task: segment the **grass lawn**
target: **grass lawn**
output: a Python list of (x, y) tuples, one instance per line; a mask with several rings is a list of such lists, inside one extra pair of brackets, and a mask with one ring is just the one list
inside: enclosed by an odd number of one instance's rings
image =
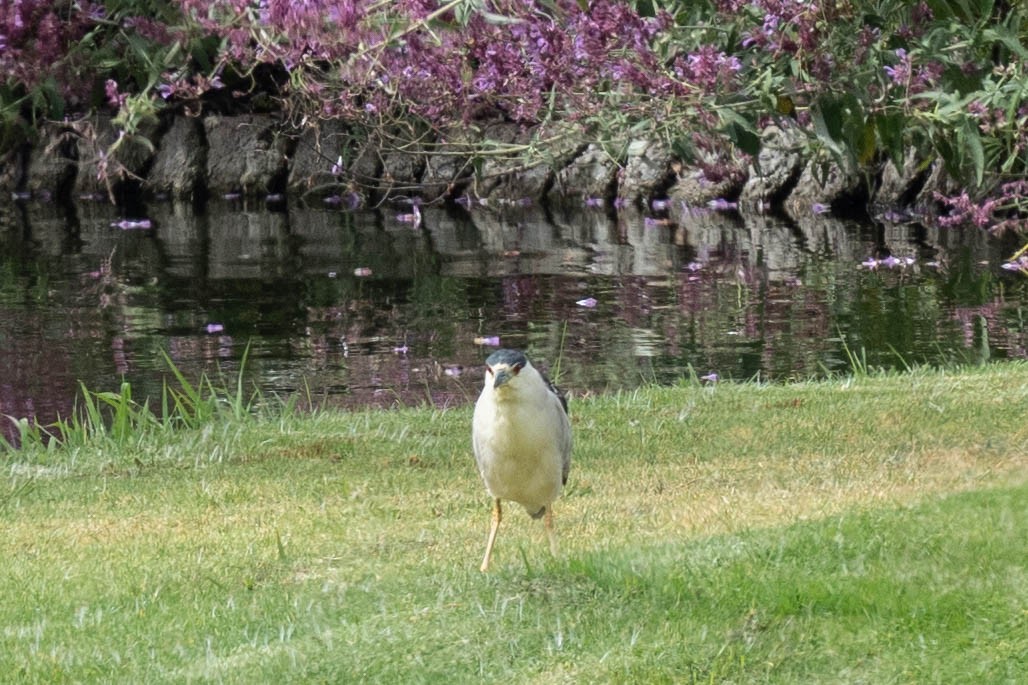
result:
[(492, 573), (478, 572), (491, 507), (469, 450), (470, 409), (263, 414), (256, 418), (224, 416), (193, 430), (144, 430), (47, 449), (0, 452), (0, 682), (92, 682), (157, 683), (410, 682), (625, 683), (1017, 683), (1028, 679), (1028, 365), (1010, 363), (960, 371), (930, 371), (778, 386), (750, 384), (661, 388), (571, 401), (576, 444), (569, 488), (554, 510), (563, 553), (552, 559), (541, 525), (512, 505), (501, 527)]

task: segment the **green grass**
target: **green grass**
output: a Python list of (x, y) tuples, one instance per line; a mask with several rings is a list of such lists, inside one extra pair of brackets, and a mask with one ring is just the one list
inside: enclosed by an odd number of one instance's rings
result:
[(154, 422), (130, 434), (93, 433), (49, 450), (36, 442), (24, 451), (0, 451), (0, 681), (27, 683), (84, 682), (279, 682), (1016, 683), (1028, 678), (1028, 420), (1028, 364), (1007, 364), (954, 372), (921, 371), (806, 384), (660, 388), (572, 401), (576, 445), (570, 487), (555, 509), (563, 555), (551, 559), (541, 526), (512, 506), (501, 528), (492, 574), (478, 573), (490, 508), (469, 454), (470, 409), (315, 414), (226, 412), (195, 428), (170, 430)]

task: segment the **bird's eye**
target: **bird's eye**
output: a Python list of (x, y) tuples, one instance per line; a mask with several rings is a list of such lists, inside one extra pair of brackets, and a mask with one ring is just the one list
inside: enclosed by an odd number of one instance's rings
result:
[(525, 365), (519, 363), (512, 367), (512, 372), (513, 370), (514, 375), (517, 375), (523, 367)]
[(490, 376), (493, 375), (493, 371), (490, 366), (486, 366), (486, 370)]

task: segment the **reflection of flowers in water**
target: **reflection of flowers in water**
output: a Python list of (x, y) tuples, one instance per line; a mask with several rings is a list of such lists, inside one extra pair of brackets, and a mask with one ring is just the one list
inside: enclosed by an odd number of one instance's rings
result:
[(96, 297), (99, 309), (106, 309), (112, 305), (114, 300), (114, 296), (124, 289), (114, 273), (113, 266), (114, 250), (108, 257), (102, 258), (96, 270), (84, 274), (85, 279), (93, 281), (92, 285), (85, 288), (84, 292)]
[(983, 346), (996, 350), (1003, 350), (1009, 358), (1028, 358), (1028, 330), (1014, 322), (1006, 323), (1003, 316), (1010, 303), (997, 299), (990, 303), (976, 306), (962, 307), (954, 307), (951, 318), (961, 326), (964, 345), (970, 349)]
[(880, 259), (872, 257), (865, 259), (859, 266), (869, 270), (876, 270), (880, 267), (889, 269), (904, 268), (915, 265), (915, 259), (910, 256), (898, 257), (891, 255)]

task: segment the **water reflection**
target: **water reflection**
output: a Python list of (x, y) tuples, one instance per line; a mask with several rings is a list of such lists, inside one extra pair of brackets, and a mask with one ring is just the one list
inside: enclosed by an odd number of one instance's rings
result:
[[(1026, 279), (998, 268), (1016, 245), (993, 242), (980, 232), (931, 230), (911, 225), (877, 226), (816, 215), (796, 224), (775, 217), (726, 215), (675, 206), (658, 215), (577, 207), (514, 207), (466, 212), (424, 207), (420, 227), (397, 216), (403, 209), (357, 213), (317, 207), (291, 207), (283, 212), (225, 202), (200, 211), (186, 205), (159, 204), (127, 210), (88, 202), (69, 209), (31, 202), (0, 207), (0, 413), (49, 420), (69, 412), (80, 381), (92, 389), (116, 389), (122, 376), (132, 382), (136, 398), (159, 394), (165, 371), (162, 350), (189, 376), (236, 372), (246, 346), (251, 346), (246, 373), (265, 393), (308, 393), (317, 400), (363, 405), (464, 402), (477, 392), (479, 363), (490, 350), (475, 342), (497, 337), (504, 346), (526, 347), (544, 368), (560, 363), (561, 382), (575, 392), (598, 391), (715, 372), (722, 378), (801, 379), (846, 369), (863, 349), (868, 365), (936, 364), (1025, 356)], [(146, 216), (153, 227), (126, 229), (111, 224)], [(861, 261), (889, 255), (896, 264), (862, 268)]]

